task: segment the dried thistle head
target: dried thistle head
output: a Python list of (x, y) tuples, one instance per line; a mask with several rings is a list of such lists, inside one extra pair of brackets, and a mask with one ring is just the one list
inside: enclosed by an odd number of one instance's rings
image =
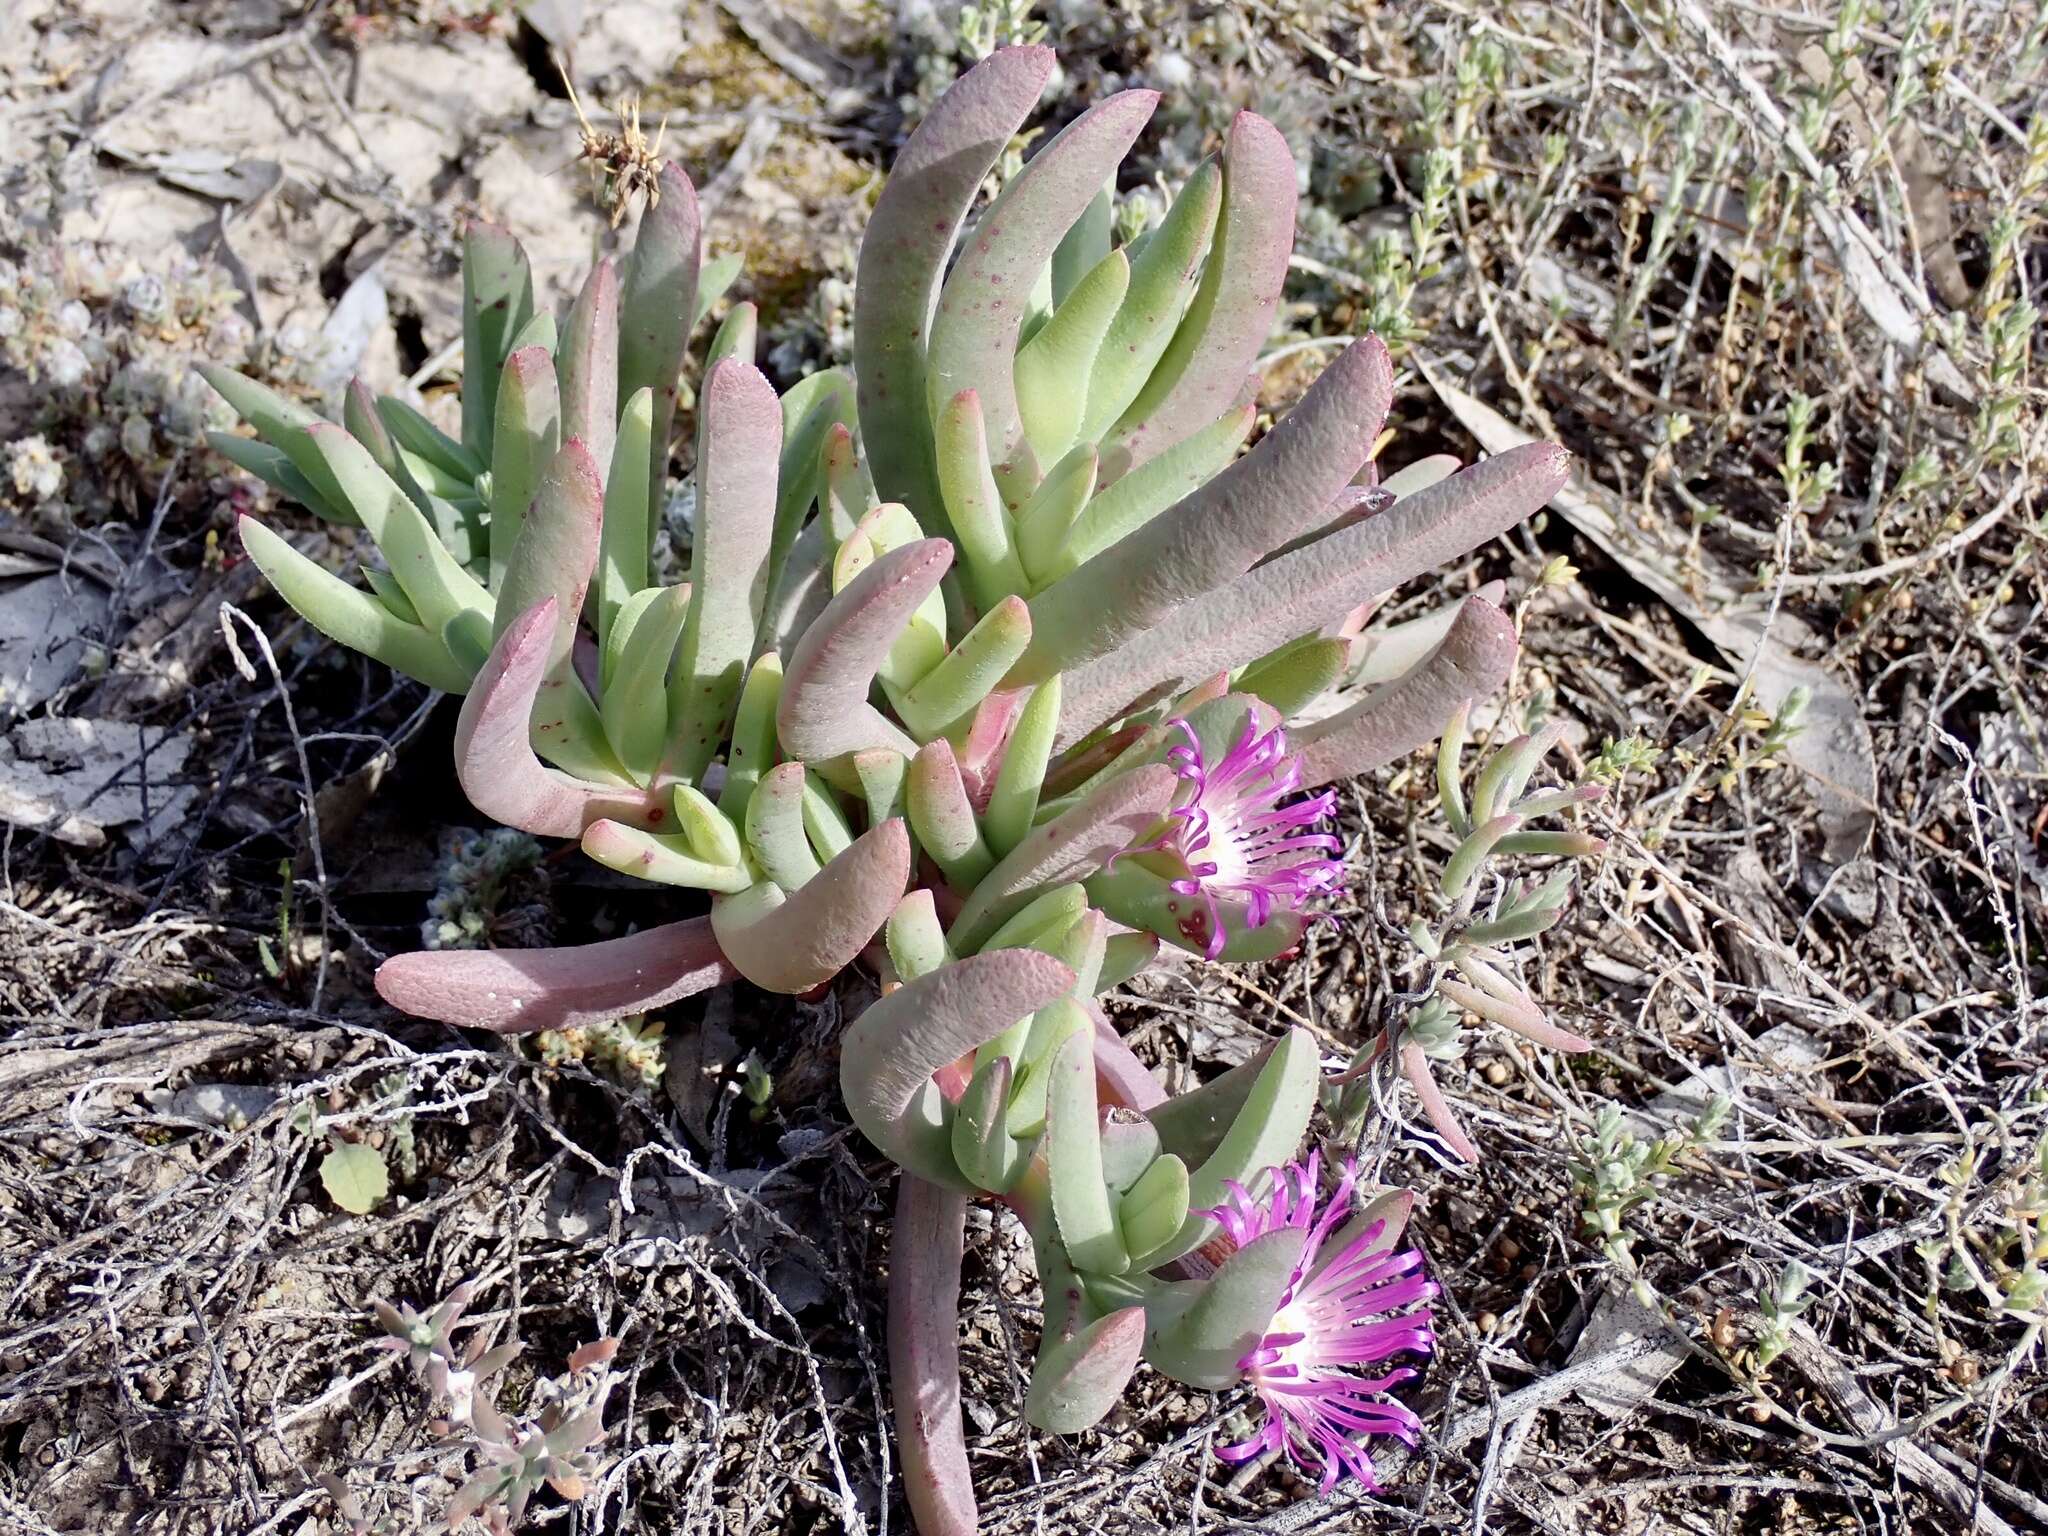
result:
[(621, 95), (613, 109), (619, 125), (615, 131), (603, 131), (592, 124), (565, 72), (564, 81), (578, 118), (580, 139), (578, 158), (595, 167), (599, 202), (607, 210), (611, 227), (617, 229), (634, 197), (643, 193), (650, 208), (659, 204), (660, 152), (668, 121), (665, 116), (651, 143), (642, 129), (638, 96)]

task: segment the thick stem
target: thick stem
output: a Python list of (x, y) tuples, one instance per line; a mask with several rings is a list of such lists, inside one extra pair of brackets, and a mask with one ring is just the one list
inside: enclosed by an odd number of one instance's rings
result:
[(967, 1198), (904, 1172), (899, 1180), (889, 1284), (888, 1340), (896, 1432), (906, 1496), (919, 1536), (976, 1536), (978, 1518), (965, 1447), (960, 1395), (958, 1306)]

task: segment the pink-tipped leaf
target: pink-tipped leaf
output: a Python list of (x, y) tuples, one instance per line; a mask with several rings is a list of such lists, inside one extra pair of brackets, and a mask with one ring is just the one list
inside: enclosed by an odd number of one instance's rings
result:
[(931, 1081), (934, 1074), (1062, 996), (1073, 986), (1074, 974), (1063, 962), (1033, 949), (1003, 949), (970, 956), (918, 977), (872, 1004), (848, 1030), (842, 1044), (840, 1074), (843, 1097), (854, 1120), (871, 1142), (906, 1170), (955, 1188), (964, 1183), (954, 1164), (942, 1097)]
[(582, 440), (597, 465), (610, 465), (619, 414), (619, 286), (613, 261), (603, 258), (594, 265), (569, 314), (558, 355), (563, 437)]
[(858, 411), (875, 484), (884, 500), (904, 502), (923, 520), (938, 516), (939, 502), (927, 397), (927, 344), (948, 256), (983, 181), (1028, 115), (1055, 67), (1055, 53), (1046, 47), (1011, 47), (998, 50), (953, 83), (907, 140), (884, 184), (861, 244), (855, 298)]
[[(990, 461), (999, 467), (1009, 463), (1024, 438), (1013, 374), (1019, 332), (1037, 276), (1048, 266), (1060, 242), (1115, 171), (1157, 105), (1157, 91), (1128, 89), (1094, 105), (1047, 143), (1006, 186), (976, 226), (946, 282), (931, 327), (928, 360), (927, 400), (934, 414), (965, 389), (979, 392)], [(1083, 377), (1071, 381), (1077, 394), (1086, 386)]]
[(1224, 151), (1222, 207), (1202, 278), (1187, 313), (1152, 374), (1112, 436), (1115, 473), (1140, 464), (1226, 412), (1271, 333), (1292, 250), (1298, 174), (1292, 152), (1275, 126), (1251, 112), (1241, 112), (1232, 125)]
[(782, 411), (772, 386), (752, 364), (733, 358), (716, 364), (703, 388), (696, 478), (698, 503), (690, 561), (691, 599), (670, 689), (671, 738), (664, 771), (677, 778), (695, 782), (717, 754), (731, 728), (744, 676), (766, 610), (769, 560), (776, 510), (776, 470), (781, 447)]
[(557, 600), (547, 597), (513, 622), (499, 638), (465, 698), (454, 737), (457, 776), (473, 806), (493, 820), (541, 836), (577, 838), (595, 821), (610, 819), (651, 830), (670, 830), (671, 815), (664, 792), (588, 784), (547, 768), (534, 753), (530, 731), (541, 731), (567, 711), (566, 690), (582, 686), (563, 668), (550, 673), (549, 660), (557, 627)]
[[(1207, 601), (1185, 604), (1148, 632), (1066, 674), (1061, 747), (1125, 711), (1132, 701), (1243, 665), (1295, 637), (1337, 622), (1365, 599), (1464, 554), (1539, 509), (1561, 488), (1568, 474), (1569, 454), (1552, 444), (1520, 446), (1406, 497), (1382, 513), (1254, 568)], [(1035, 636), (1045, 635), (1047, 620), (1033, 604)]]
[(887, 1339), (897, 1446), (903, 1465), (904, 1494), (919, 1536), (978, 1536), (978, 1514), (964, 1438), (959, 1363), (959, 1306), (966, 1196), (905, 1173), (899, 1182), (890, 1257)]
[(793, 893), (765, 881), (740, 894), (714, 898), (711, 921), (723, 952), (746, 979), (767, 990), (792, 994), (806, 992), (830, 980), (859, 954), (879, 931), (905, 890), (909, 874), (909, 837), (903, 822), (895, 818), (870, 829), (835, 857)]
[(512, 1033), (584, 1027), (653, 1009), (737, 979), (737, 972), (725, 963), (705, 918), (695, 918), (588, 945), (532, 950), (450, 950), (418, 952), (391, 957), (377, 970), (376, 988), (385, 1001), (406, 1013), (456, 1025)]
[(1513, 621), (1494, 605), (1476, 597), (1466, 600), (1438, 648), (1405, 675), (1336, 714), (1294, 731), (1289, 737), (1302, 773), (1301, 788), (1310, 790), (1335, 780), (1374, 771), (1437, 739), (1455, 710), (1502, 687), (1512, 670), (1518, 643)]
[(953, 547), (946, 540), (928, 539), (905, 545), (878, 558), (837, 594), (797, 643), (787, 669), (777, 715), (779, 736), (785, 752), (799, 761), (815, 762), (882, 747), (913, 758), (919, 746), (867, 701), (877, 671), (888, 658), (891, 646), (951, 564)]
[[(1234, 604), (1194, 601), (1241, 578), (1261, 557), (1307, 529), (1365, 463), (1391, 400), (1391, 372), (1385, 347), (1373, 336), (1349, 347), (1313, 384), (1301, 402), (1246, 455), (1032, 600), (1033, 641), (1011, 680), (1031, 683), (1109, 654), (1148, 631), (1185, 603), (1228, 622), (1238, 616)], [(1216, 421), (1222, 405), (1203, 422)]]

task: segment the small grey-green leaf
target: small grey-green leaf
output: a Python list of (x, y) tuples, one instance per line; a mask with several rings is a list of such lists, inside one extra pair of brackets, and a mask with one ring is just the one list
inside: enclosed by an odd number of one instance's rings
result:
[(388, 1196), (389, 1176), (382, 1154), (364, 1143), (341, 1143), (328, 1152), (320, 1164), (320, 1178), (329, 1195), (341, 1209), (357, 1215), (368, 1215)]

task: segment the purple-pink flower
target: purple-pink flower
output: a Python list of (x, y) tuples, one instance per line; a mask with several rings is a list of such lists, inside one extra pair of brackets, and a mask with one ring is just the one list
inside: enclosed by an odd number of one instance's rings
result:
[(1338, 1186), (1318, 1215), (1318, 1155), (1305, 1161), (1271, 1171), (1273, 1192), (1261, 1202), (1232, 1180), (1225, 1205), (1207, 1212), (1236, 1249), (1283, 1227), (1306, 1233), (1301, 1255), (1279, 1305), (1258, 1344), (1238, 1362), (1266, 1413), (1257, 1435), (1216, 1453), (1233, 1463), (1282, 1447), (1298, 1467), (1318, 1474), (1325, 1494), (1348, 1474), (1369, 1491), (1379, 1491), (1367, 1444), (1374, 1435), (1390, 1435), (1413, 1447), (1420, 1425), (1412, 1410), (1382, 1395), (1417, 1372), (1404, 1366), (1374, 1377), (1360, 1369), (1403, 1353), (1429, 1355), (1435, 1343), (1429, 1300), (1439, 1288), (1421, 1272), (1422, 1256), (1414, 1250), (1392, 1251), (1385, 1219), (1368, 1224), (1331, 1253), (1323, 1252), (1338, 1225), (1350, 1216), (1350, 1196), (1358, 1178), (1355, 1162), (1347, 1158)]
[(1207, 957), (1217, 959), (1227, 942), (1216, 901), (1221, 898), (1244, 903), (1248, 926), (1262, 927), (1275, 909), (1296, 910), (1311, 897), (1333, 890), (1341, 875), (1339, 839), (1313, 830), (1335, 807), (1333, 790), (1281, 804), (1300, 787), (1299, 763), (1286, 756), (1285, 732), (1277, 727), (1261, 734), (1255, 713), (1235, 746), (1214, 764), (1205, 764), (1199, 739), (1184, 718), (1170, 721), (1187, 739), (1167, 752), (1168, 761), (1191, 792), (1170, 814), (1168, 827), (1154, 847), (1178, 854), (1187, 872), (1167, 882), (1174, 892), (1201, 899), (1208, 912)]

